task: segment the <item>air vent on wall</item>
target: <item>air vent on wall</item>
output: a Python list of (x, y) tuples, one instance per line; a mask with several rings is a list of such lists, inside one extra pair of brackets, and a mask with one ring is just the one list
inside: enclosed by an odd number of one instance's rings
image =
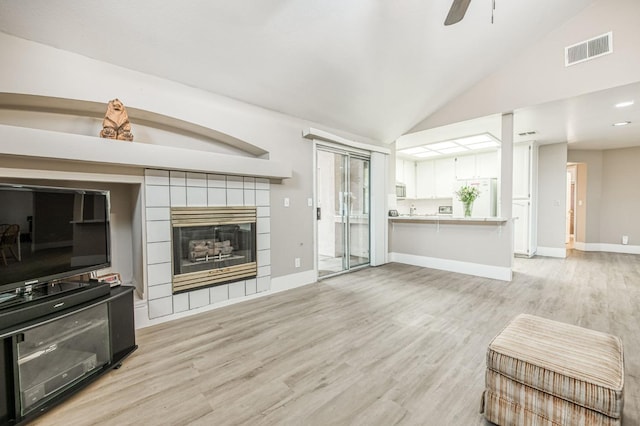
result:
[(565, 48), (565, 66), (569, 66), (599, 57), (613, 52), (612, 40), (612, 32), (607, 33)]

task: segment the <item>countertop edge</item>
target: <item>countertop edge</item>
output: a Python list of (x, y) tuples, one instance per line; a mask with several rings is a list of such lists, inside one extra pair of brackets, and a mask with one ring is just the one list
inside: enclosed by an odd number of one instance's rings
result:
[(388, 217), (389, 220), (393, 222), (436, 222), (459, 223), (463, 224), (468, 223), (500, 224), (508, 221), (510, 219), (498, 217), (493, 217), (481, 218), (483, 217), (474, 218), (439, 216), (417, 216), (408, 216)]

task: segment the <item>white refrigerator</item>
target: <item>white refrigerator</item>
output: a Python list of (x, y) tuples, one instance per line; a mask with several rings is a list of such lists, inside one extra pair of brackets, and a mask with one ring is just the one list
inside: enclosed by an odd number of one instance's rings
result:
[[(497, 206), (497, 178), (480, 178), (476, 179), (471, 179), (457, 180), (455, 187), (455, 192), (464, 186), (476, 186), (479, 190), (479, 195), (473, 204), (472, 213), (471, 217), (483, 218), (496, 216)], [(457, 196), (454, 191), (453, 198), (453, 217), (464, 217), (464, 207), (462, 202), (458, 200)]]

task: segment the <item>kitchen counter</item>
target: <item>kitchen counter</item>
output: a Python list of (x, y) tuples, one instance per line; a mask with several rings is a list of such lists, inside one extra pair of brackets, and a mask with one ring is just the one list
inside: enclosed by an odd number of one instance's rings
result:
[(507, 222), (509, 219), (498, 217), (455, 217), (444, 215), (402, 215), (395, 217), (389, 217), (388, 219), (392, 222), (427, 222), (431, 223), (436, 222), (440, 223), (455, 224), (459, 223), (462, 224), (499, 224)]

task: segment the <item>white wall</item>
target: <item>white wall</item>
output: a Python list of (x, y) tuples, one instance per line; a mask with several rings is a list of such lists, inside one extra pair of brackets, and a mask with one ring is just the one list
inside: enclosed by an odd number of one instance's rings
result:
[[(588, 176), (587, 165), (583, 163), (578, 163), (576, 166), (576, 228), (575, 241), (584, 243), (586, 242), (587, 226), (587, 208), (589, 204), (587, 202)], [(568, 159), (572, 158), (572, 150), (568, 154)]]
[[(583, 199), (583, 206), (578, 206), (578, 211), (584, 208), (584, 215), (586, 220), (584, 233), (578, 232), (577, 241), (589, 244), (621, 244), (622, 235), (629, 235), (629, 245), (640, 246), (640, 188), (637, 183), (640, 182), (640, 147), (606, 150), (571, 150), (568, 155), (569, 161), (579, 163), (578, 172), (578, 187), (579, 193), (578, 200)], [(579, 222), (578, 228), (580, 232), (581, 227)], [(579, 195), (584, 192), (583, 198)]]
[[(313, 222), (312, 207), (307, 206), (307, 199), (313, 197), (313, 161), (312, 142), (301, 137), (302, 129), (312, 127), (318, 128), (348, 139), (374, 144), (381, 143), (273, 112), (176, 83), (104, 63), (74, 54), (0, 33), (0, 52), (4, 63), (0, 70), (0, 92), (36, 95), (106, 103), (117, 96), (126, 106), (172, 117), (227, 134), (268, 151), (270, 159), (290, 162), (293, 169), (293, 177), (273, 185), (271, 193), (272, 278), (313, 269)], [(301, 268), (295, 270), (294, 257), (301, 257)], [(290, 199), (290, 206), (285, 208), (282, 201), (286, 197)]]
[(567, 143), (539, 146), (538, 156), (538, 232), (537, 236), (538, 242), (537, 254), (562, 257), (566, 255), (565, 241), (566, 233), (566, 187)]

